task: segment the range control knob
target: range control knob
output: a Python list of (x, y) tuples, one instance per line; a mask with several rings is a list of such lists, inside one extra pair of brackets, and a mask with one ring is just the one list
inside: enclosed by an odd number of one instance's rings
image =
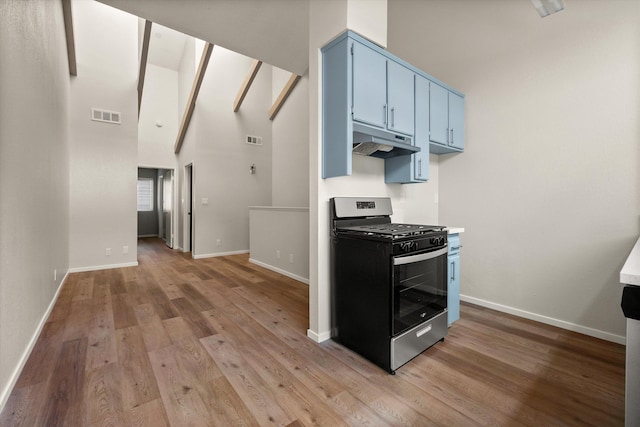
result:
[(408, 241), (406, 242), (402, 242), (400, 245), (401, 251), (405, 252), (409, 252), (416, 249), (416, 243), (413, 241)]

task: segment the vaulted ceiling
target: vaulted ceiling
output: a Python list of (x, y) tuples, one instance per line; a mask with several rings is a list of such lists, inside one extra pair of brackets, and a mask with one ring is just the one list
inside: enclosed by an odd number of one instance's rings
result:
[(182, 0), (178, 1), (166, 0), (98, 0), (98, 1), (186, 34), (237, 52), (299, 75), (304, 75), (308, 67), (308, 38), (309, 4), (308, 0)]

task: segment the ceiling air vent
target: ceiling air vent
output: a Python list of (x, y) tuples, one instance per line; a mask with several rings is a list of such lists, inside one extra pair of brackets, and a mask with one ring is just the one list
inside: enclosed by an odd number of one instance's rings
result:
[(121, 124), (121, 113), (112, 111), (105, 110), (94, 108), (92, 108), (92, 120), (97, 121), (115, 124)]
[(262, 144), (262, 138), (257, 136), (253, 136), (247, 135), (246, 138), (246, 143), (250, 145), (261, 146)]

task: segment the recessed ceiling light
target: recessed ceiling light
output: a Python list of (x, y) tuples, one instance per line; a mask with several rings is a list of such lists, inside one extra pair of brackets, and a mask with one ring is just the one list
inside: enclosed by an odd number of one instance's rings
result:
[(564, 9), (564, 4), (563, 0), (530, 0), (535, 7), (541, 17), (545, 17), (549, 15), (560, 11)]

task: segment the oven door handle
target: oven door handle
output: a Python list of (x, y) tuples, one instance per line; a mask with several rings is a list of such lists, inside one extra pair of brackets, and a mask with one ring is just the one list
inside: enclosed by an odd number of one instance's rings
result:
[(414, 255), (399, 257), (393, 257), (394, 266), (408, 264), (412, 263), (419, 262), (431, 259), (444, 255), (448, 254), (448, 248), (446, 247), (435, 251)]

